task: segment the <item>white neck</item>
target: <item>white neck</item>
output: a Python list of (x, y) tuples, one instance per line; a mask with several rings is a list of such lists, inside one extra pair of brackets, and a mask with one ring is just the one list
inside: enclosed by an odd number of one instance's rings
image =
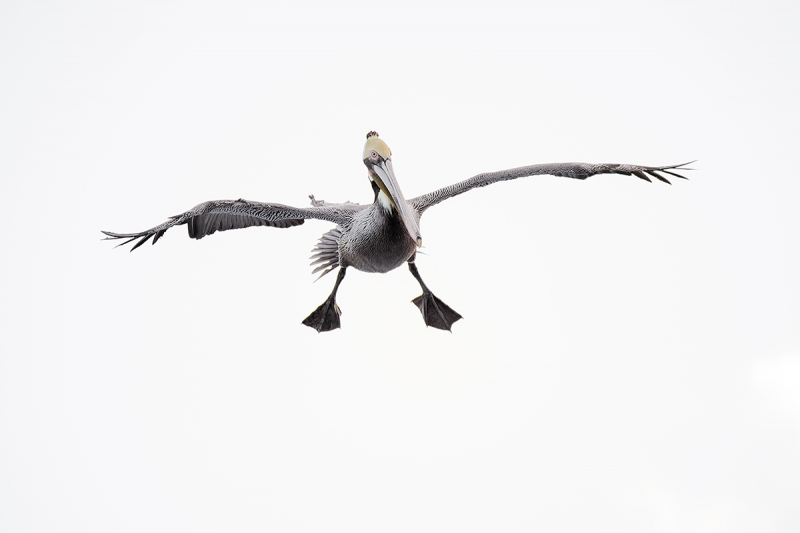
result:
[(378, 195), (378, 201), (383, 208), (388, 212), (392, 211), (393, 207), (392, 203), (389, 197), (381, 190), (379, 190)]

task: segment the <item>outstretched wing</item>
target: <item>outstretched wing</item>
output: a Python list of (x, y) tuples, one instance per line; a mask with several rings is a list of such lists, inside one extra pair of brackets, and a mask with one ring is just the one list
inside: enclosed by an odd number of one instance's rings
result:
[(692, 162), (683, 164), (655, 167), (621, 164), (560, 163), (533, 165), (489, 173), (480, 174), (466, 180), (409, 200), (410, 204), (421, 214), (428, 208), (454, 196), (464, 193), (474, 188), (483, 187), (498, 182), (536, 175), (549, 175), (579, 179), (584, 179), (597, 174), (615, 174), (632, 175), (647, 181), (652, 177), (669, 184), (668, 179), (660, 174), (665, 174), (680, 178), (687, 179), (673, 170), (691, 170), (685, 166)]
[(318, 219), (344, 225), (358, 209), (365, 208), (356, 204), (344, 204), (316, 205), (310, 208), (298, 208), (277, 204), (254, 202), (240, 199), (235, 201), (225, 200), (204, 202), (184, 213), (171, 217), (166, 222), (142, 232), (124, 234), (102, 231), (107, 236), (105, 240), (128, 239), (119, 245), (126, 244), (138, 239), (131, 251), (137, 248), (152, 238), (154, 245), (168, 229), (177, 225), (188, 224), (189, 238), (200, 239), (215, 232), (257, 226), (267, 226), (285, 228), (303, 224), (305, 219)]

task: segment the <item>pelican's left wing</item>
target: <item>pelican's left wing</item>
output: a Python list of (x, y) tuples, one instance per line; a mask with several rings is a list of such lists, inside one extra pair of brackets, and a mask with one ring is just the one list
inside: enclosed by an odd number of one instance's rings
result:
[(685, 167), (688, 163), (657, 167), (623, 164), (554, 163), (527, 166), (489, 173), (480, 174), (463, 181), (411, 199), (409, 203), (421, 214), (428, 208), (454, 196), (461, 194), (475, 188), (482, 187), (498, 182), (536, 175), (549, 175), (579, 179), (584, 179), (597, 174), (614, 174), (633, 175), (649, 182), (652, 177), (669, 184), (668, 179), (660, 174), (666, 174), (680, 178), (687, 179), (673, 170), (692, 170)]
[(355, 212), (366, 207), (355, 204), (334, 204), (326, 205), (322, 202), (315, 202), (311, 208), (298, 208), (277, 204), (241, 200), (221, 200), (204, 202), (181, 214), (171, 217), (166, 222), (142, 232), (125, 234), (102, 231), (107, 236), (106, 240), (115, 239), (128, 239), (119, 245), (123, 245), (138, 239), (131, 252), (152, 238), (154, 245), (167, 230), (173, 226), (187, 224), (189, 237), (195, 239), (200, 239), (215, 232), (257, 226), (267, 226), (285, 228), (303, 224), (305, 219), (317, 219), (332, 222), (340, 225), (348, 222)]

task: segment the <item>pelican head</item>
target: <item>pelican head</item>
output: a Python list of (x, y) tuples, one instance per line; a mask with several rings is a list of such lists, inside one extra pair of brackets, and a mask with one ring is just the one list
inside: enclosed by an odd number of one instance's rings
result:
[[(395, 209), (403, 222), (410, 237), (420, 247), (422, 242), (417, 218), (409, 207), (397, 183), (394, 173), (391, 158), (391, 151), (387, 144), (379, 138), (377, 132), (372, 131), (367, 134), (367, 140), (364, 147), (363, 156), (363, 161), (368, 169), (370, 180), (376, 184), (380, 190), (378, 201), (388, 210)], [(380, 197), (385, 194), (385, 198)]]

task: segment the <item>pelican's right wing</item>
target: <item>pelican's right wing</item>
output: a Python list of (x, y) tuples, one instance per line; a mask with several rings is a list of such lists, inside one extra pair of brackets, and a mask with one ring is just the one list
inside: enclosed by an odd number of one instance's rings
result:
[(412, 199), (408, 202), (421, 214), (428, 208), (454, 196), (461, 194), (475, 188), (482, 187), (495, 183), (535, 175), (549, 175), (579, 179), (585, 179), (596, 174), (615, 174), (632, 175), (647, 181), (651, 181), (648, 175), (666, 183), (670, 183), (661, 173), (671, 175), (679, 178), (688, 179), (672, 170), (692, 170), (685, 167), (688, 163), (657, 167), (622, 164), (553, 163), (527, 166), (495, 172), (480, 174), (463, 181)]
[(200, 239), (215, 232), (256, 226), (267, 226), (285, 228), (303, 224), (305, 219), (319, 219), (339, 224), (343, 224), (350, 220), (355, 212), (366, 207), (355, 204), (335, 204), (325, 205), (320, 201), (310, 208), (298, 208), (277, 204), (256, 202), (240, 199), (235, 201), (225, 200), (204, 202), (184, 213), (171, 217), (168, 221), (142, 232), (125, 234), (102, 231), (107, 236), (106, 240), (117, 239), (128, 239), (119, 245), (139, 239), (130, 251), (134, 250), (152, 238), (154, 245), (168, 229), (177, 225), (188, 224), (189, 238)]

